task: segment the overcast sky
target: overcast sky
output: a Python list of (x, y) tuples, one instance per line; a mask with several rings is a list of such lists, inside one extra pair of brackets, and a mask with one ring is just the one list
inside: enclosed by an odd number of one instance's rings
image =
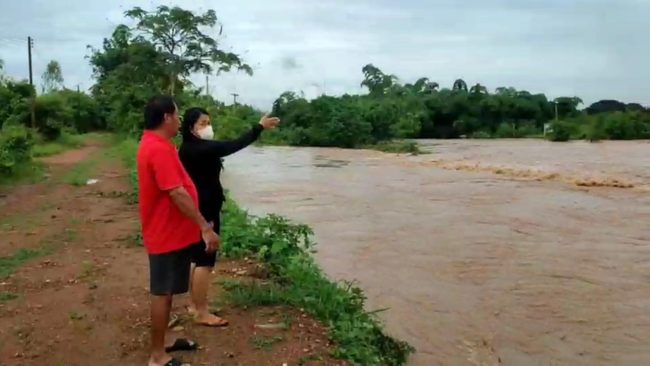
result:
[[(552, 97), (563, 95), (580, 96), (588, 103), (605, 97), (650, 105), (650, 20), (650, 0), (298, 0), (178, 0), (171, 4), (195, 10), (215, 9), (224, 26), (223, 46), (241, 55), (256, 69), (253, 77), (235, 73), (211, 78), (211, 92), (221, 99), (231, 100), (230, 93), (239, 92), (241, 101), (269, 110), (272, 101), (284, 90), (303, 91), (308, 98), (324, 92), (331, 94), (361, 92), (361, 67), (372, 62), (385, 72), (395, 74), (404, 82), (411, 82), (424, 75), (448, 88), (459, 76), (471, 85), (478, 81), (492, 90), (500, 86), (510, 86), (535, 92), (543, 92)], [(100, 46), (103, 38), (109, 36), (116, 25), (123, 23), (123, 11), (137, 5), (147, 8), (171, 2), (127, 0), (103, 1), (73, 0), (62, 1), (40, 0), (0, 0), (0, 58), (4, 60), (6, 73), (15, 78), (27, 78), (26, 38), (29, 34), (35, 39), (34, 56), (34, 76), (38, 83), (47, 61), (56, 58), (62, 65), (66, 86), (87, 88), (92, 85), (91, 70), (86, 59), (88, 45)], [(203, 87), (205, 77), (197, 75), (194, 80)]]

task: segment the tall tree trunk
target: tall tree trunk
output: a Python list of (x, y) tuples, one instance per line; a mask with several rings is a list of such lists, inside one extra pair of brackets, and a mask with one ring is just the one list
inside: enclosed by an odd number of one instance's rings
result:
[(174, 96), (175, 90), (176, 75), (174, 73), (170, 73), (170, 79), (169, 92), (171, 96)]

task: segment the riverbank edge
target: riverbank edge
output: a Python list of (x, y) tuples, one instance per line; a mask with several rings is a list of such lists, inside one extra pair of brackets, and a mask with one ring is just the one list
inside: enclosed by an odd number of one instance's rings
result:
[[(268, 272), (258, 280), (243, 282), (230, 282), (224, 285), (231, 303), (245, 308), (266, 305), (286, 305), (303, 310), (328, 327), (329, 338), (336, 344), (333, 356), (356, 365), (383, 365), (392, 366), (405, 365), (409, 356), (416, 350), (407, 343), (396, 339), (386, 334), (376, 312), (369, 312), (364, 308), (365, 298), (362, 290), (351, 282), (338, 283), (329, 280), (315, 262), (311, 254), (315, 243), (311, 240), (313, 233), (307, 226), (293, 223), (285, 218), (275, 215), (260, 217), (252, 216), (229, 198), (224, 208), (221, 255), (232, 258), (255, 256)], [(137, 180), (136, 165), (137, 139), (125, 138), (119, 144), (117, 150), (129, 171), (132, 190), (130, 194), (132, 203), (137, 202)]]

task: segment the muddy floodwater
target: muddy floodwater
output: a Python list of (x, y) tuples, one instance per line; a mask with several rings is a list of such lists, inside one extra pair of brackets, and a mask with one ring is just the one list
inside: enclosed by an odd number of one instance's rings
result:
[(411, 360), (412, 365), (544, 365), (650, 365), (650, 173), (650, 142), (555, 143), (533, 140), (459, 141), (419, 141), (430, 154), (415, 156), (399, 156), (371, 151), (276, 147), (250, 148), (226, 159), (225, 184), (239, 202), (254, 214), (277, 213), (313, 227), (318, 245), (317, 260), (331, 278), (357, 280), (368, 296), (368, 310), (390, 308), (380, 315), (389, 333), (412, 344), (418, 350)]

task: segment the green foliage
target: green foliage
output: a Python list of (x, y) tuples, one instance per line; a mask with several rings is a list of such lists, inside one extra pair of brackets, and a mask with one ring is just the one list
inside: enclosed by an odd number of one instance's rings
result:
[(373, 149), (389, 153), (402, 153), (416, 155), (423, 153), (419, 148), (417, 143), (413, 141), (383, 141), (376, 144), (368, 147)]
[(576, 131), (575, 126), (568, 122), (564, 121), (556, 121), (551, 124), (552, 131), (549, 136), (549, 140), (557, 142), (562, 142), (569, 141), (572, 135)]
[(0, 82), (0, 129), (3, 125), (10, 124), (26, 124), (29, 120), (29, 107), (31, 98), (35, 95), (35, 89), (26, 82), (17, 82), (10, 80), (5, 80), (4, 82)]
[(255, 283), (251, 284), (231, 283), (226, 287), (231, 301), (242, 306), (271, 305), (284, 304), (303, 308), (316, 318), (330, 325), (330, 334), (337, 346), (335, 356), (357, 364), (403, 365), (413, 349), (405, 343), (394, 340), (383, 333), (380, 324), (374, 314), (366, 312), (364, 308), (365, 298), (359, 288), (350, 283), (334, 283), (328, 280), (310, 256), (314, 244), (310, 241), (311, 231), (307, 226), (294, 224), (281, 217), (274, 215), (255, 219), (228, 200), (224, 210), (222, 232), (222, 253), (229, 256), (257, 255), (269, 268), (273, 281), (267, 284)]
[(103, 123), (100, 118), (98, 105), (92, 97), (83, 93), (70, 90), (61, 90), (38, 96), (35, 104), (36, 126), (41, 134), (48, 140), (54, 140), (60, 137), (64, 129), (68, 129), (72, 131), (83, 133), (104, 128)]
[(46, 141), (42, 139), (37, 139), (33, 147), (32, 154), (33, 157), (41, 157), (54, 155), (62, 152), (68, 149), (83, 146), (84, 136), (72, 134), (64, 130), (57, 139), (53, 141)]
[(28, 165), (31, 159), (31, 154), (34, 141), (32, 134), (25, 128), (21, 126), (4, 126), (0, 131), (0, 173), (4, 176), (10, 176), (16, 173), (17, 169), (22, 165)]
[(47, 64), (45, 72), (42, 74), (43, 92), (50, 92), (54, 91), (63, 87), (63, 83), (64, 81), (61, 67), (57, 60), (52, 60)]
[(15, 252), (11, 255), (3, 257), (0, 257), (0, 279), (4, 279), (8, 277), (16, 271), (20, 266), (29, 261), (47, 254), (46, 251), (35, 249), (27, 249), (21, 248)]
[(176, 91), (175, 87), (178, 76), (188, 78), (192, 72), (198, 72), (210, 74), (214, 71), (221, 72), (227, 72), (233, 68), (245, 71), (252, 76), (252, 68), (244, 63), (237, 54), (221, 50), (217, 41), (202, 30), (219, 27), (219, 36), (224, 28), (218, 22), (215, 10), (209, 10), (202, 14), (196, 14), (191, 11), (178, 7), (158, 6), (155, 11), (146, 11), (139, 7), (134, 8), (125, 12), (125, 16), (137, 22), (135, 29), (141, 38), (149, 42), (157, 49), (162, 61), (162, 66), (169, 78), (168, 93), (174, 95)]

